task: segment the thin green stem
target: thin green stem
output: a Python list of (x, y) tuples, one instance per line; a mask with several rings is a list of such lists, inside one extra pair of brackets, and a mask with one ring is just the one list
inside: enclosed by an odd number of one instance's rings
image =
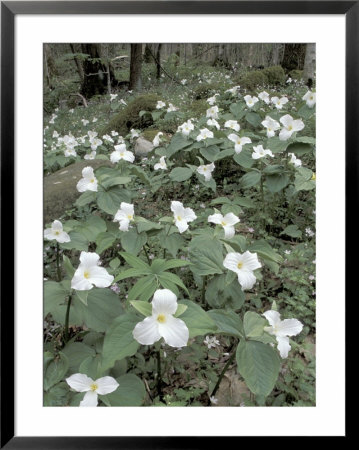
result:
[(201, 295), (201, 300), (202, 304), (205, 304), (206, 303), (205, 298), (206, 289), (207, 281), (207, 275), (203, 277), (203, 281)]
[(214, 397), (219, 387), (225, 373), (228, 369), (234, 358), (235, 358), (236, 352), (234, 351), (228, 360), (221, 373), (214, 388), (212, 392), (211, 397)]
[(56, 258), (57, 276), (57, 281), (60, 282), (62, 278), (61, 274), (60, 261), (60, 254), (59, 243), (57, 243), (56, 250)]
[(70, 294), (68, 300), (65, 318), (64, 333), (64, 342), (65, 344), (68, 342), (69, 338), (69, 320), (70, 310), (72, 298), (72, 294)]
[(149, 265), (151, 265), (151, 261), (150, 259), (147, 251), (145, 246), (144, 244), (143, 249), (144, 251)]
[(157, 356), (157, 391), (160, 401), (163, 401), (162, 384), (161, 364), (161, 359), (160, 350), (159, 350), (156, 352)]

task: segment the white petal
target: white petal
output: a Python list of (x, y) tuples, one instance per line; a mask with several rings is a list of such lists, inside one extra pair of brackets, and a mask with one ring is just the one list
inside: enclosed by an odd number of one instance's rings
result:
[(115, 145), (114, 147), (116, 151), (120, 153), (121, 152), (127, 151), (126, 150), (126, 146), (125, 144), (121, 144), (119, 145)]
[(97, 266), (100, 257), (97, 253), (93, 252), (88, 252), (82, 251), (80, 255), (80, 262), (86, 266), (86, 267)]
[(242, 145), (235, 144), (235, 148), (234, 148), (236, 153), (238, 154), (241, 153), (242, 149)]
[(244, 256), (239, 253), (233, 252), (227, 254), (223, 262), (223, 266), (228, 269), (235, 272), (235, 273), (239, 273), (238, 263), (242, 263), (243, 257)]
[(243, 255), (243, 265), (244, 265), (246, 269), (248, 269), (252, 271), (261, 267), (262, 267), (258, 260), (258, 257), (256, 253), (252, 253), (248, 251), (246, 251)]
[(114, 277), (107, 272), (105, 268), (99, 267), (94, 267), (92, 268), (91, 268), (89, 281), (95, 285), (97, 287), (102, 288), (107, 287), (111, 285), (114, 279)]
[(76, 187), (79, 192), (84, 192), (88, 190), (91, 190), (91, 184), (94, 184), (88, 181), (88, 179), (83, 178), (79, 180)]
[(94, 178), (94, 172), (92, 167), (88, 166), (89, 167), (85, 167), (82, 171), (82, 176), (85, 178), (90, 178), (88, 179)]
[(58, 237), (54, 234), (52, 229), (50, 228), (44, 230), (44, 238), (48, 240), (53, 240), (57, 238)]
[(171, 204), (171, 211), (176, 215), (180, 215), (182, 216), (184, 212), (183, 204), (181, 202), (177, 201), (172, 201)]
[(93, 288), (92, 284), (88, 279), (84, 277), (84, 271), (83, 267), (79, 267), (74, 274), (74, 275), (71, 281), (71, 288), (77, 290), (89, 290)]
[(270, 310), (263, 313), (263, 314), (271, 326), (274, 327), (278, 324), (280, 323), (280, 313), (277, 313), (279, 312), (272, 310)]
[(208, 222), (210, 222), (216, 224), (221, 224), (224, 219), (223, 215), (218, 213), (216, 214), (215, 214), (208, 216)]
[(282, 128), (279, 134), (279, 139), (283, 141), (288, 140), (291, 136), (293, 132), (294, 131), (288, 131), (286, 128)]
[(98, 396), (96, 392), (94, 391), (90, 391), (85, 394), (84, 398), (80, 403), (80, 407), (96, 407), (98, 404)]
[(78, 392), (85, 392), (90, 390), (93, 383), (93, 380), (85, 374), (78, 373), (72, 375), (66, 379), (67, 384), (73, 389)]
[(53, 231), (61, 231), (59, 232), (63, 231), (63, 227), (61, 222), (57, 220), (56, 220), (53, 222), (51, 227)]
[(293, 122), (293, 117), (288, 114), (285, 115), (280, 118), (280, 122), (286, 127), (290, 126)]
[(286, 319), (282, 321), (281, 321), (278, 327), (277, 326), (278, 329), (277, 336), (281, 337), (284, 336), (294, 336), (298, 334), (302, 331), (303, 327), (302, 323), (296, 319)]
[(125, 219), (127, 219), (127, 215), (123, 210), (119, 209), (115, 215), (114, 218), (115, 221), (121, 221)]
[(256, 278), (253, 272), (245, 270), (239, 270), (238, 273), (238, 280), (241, 285), (243, 290), (251, 289), (254, 285), (256, 282)]
[(250, 138), (246, 137), (242, 137), (241, 139), (241, 143), (242, 147), (244, 145), (252, 142)]
[(180, 233), (182, 233), (188, 229), (189, 227), (187, 223), (184, 219), (180, 220), (176, 220), (175, 222), (175, 226), (176, 225)]
[(177, 307), (177, 296), (173, 292), (168, 289), (159, 289), (155, 291), (152, 302), (152, 311), (153, 315), (162, 314), (160, 313), (167, 314), (175, 314)]
[(184, 208), (184, 219), (188, 222), (194, 221), (197, 217), (193, 210), (190, 208)]
[(235, 234), (235, 230), (234, 226), (230, 225), (225, 225), (227, 226), (223, 226), (225, 235), (226, 240), (227, 239), (231, 239)]
[(130, 220), (126, 218), (120, 221), (120, 224), (119, 229), (122, 231), (128, 231), (129, 229)]
[(125, 212), (127, 214), (133, 216), (134, 214), (134, 206), (135, 205), (124, 202), (121, 202), (120, 206), (121, 210)]
[(66, 232), (62, 231), (57, 237), (57, 241), (60, 243), (70, 242), (71, 241), (70, 237)]
[(279, 336), (276, 337), (277, 343), (277, 347), (282, 358), (286, 358), (291, 348), (290, 344), (289, 343), (289, 338), (284, 336), (279, 337)]
[(105, 395), (113, 392), (118, 388), (119, 384), (114, 378), (109, 376), (105, 376), (96, 380), (95, 383), (98, 387), (97, 386), (96, 392), (101, 395)]
[(117, 163), (121, 158), (120, 153), (119, 151), (115, 151), (110, 154), (110, 159), (112, 163)]
[(189, 335), (189, 331), (187, 326), (183, 320), (176, 318), (172, 316), (168, 316), (165, 323), (159, 325), (158, 329), (160, 334), (164, 339), (167, 344), (173, 347), (182, 347), (186, 346), (188, 341)]
[(304, 124), (302, 120), (298, 119), (300, 120), (294, 120), (292, 126), (294, 131), (299, 131), (303, 129), (304, 128)]
[(143, 345), (151, 345), (159, 340), (161, 337), (158, 330), (158, 324), (160, 323), (151, 316), (145, 318), (142, 322), (137, 323), (133, 331), (133, 335), (134, 339), (138, 342)]
[(133, 153), (129, 151), (125, 151), (124, 154), (123, 159), (132, 163), (135, 159), (135, 157)]

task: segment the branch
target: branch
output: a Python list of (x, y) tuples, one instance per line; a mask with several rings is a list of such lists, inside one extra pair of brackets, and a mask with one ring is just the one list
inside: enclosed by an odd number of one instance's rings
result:
[(79, 96), (82, 100), (85, 107), (89, 107), (88, 106), (87, 102), (84, 96), (79, 93), (75, 93), (77, 94), (70, 94), (70, 96)]

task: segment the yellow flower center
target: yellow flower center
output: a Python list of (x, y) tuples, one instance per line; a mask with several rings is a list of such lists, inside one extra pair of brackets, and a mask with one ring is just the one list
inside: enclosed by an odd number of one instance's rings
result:
[(93, 179), (91, 179), (90, 182), (93, 183), (96, 181)]
[(84, 274), (84, 276), (87, 280), (90, 276), (90, 275), (89, 271), (85, 271)]
[(91, 391), (96, 391), (98, 389), (98, 385), (96, 383), (92, 383), (90, 387)]
[(224, 221), (221, 222), (222, 226), (226, 226), (226, 222)]
[(313, 96), (310, 96), (309, 99), (312, 100), (313, 100)]
[(182, 220), (181, 216), (177, 216), (177, 220), (180, 221)]
[(316, 175), (317, 174), (313, 173), (311, 178), (312, 180), (316, 180)]
[(243, 262), (238, 262), (237, 267), (239, 269), (241, 269), (243, 266)]
[(55, 235), (59, 235), (60, 233), (61, 232), (57, 231), (56, 230)]
[(289, 125), (288, 128), (289, 131), (291, 131), (293, 127), (291, 126), (293, 125)]
[(157, 318), (157, 321), (161, 323), (165, 323), (166, 322), (166, 318), (164, 314), (159, 314)]
[(122, 151), (120, 154), (121, 157), (124, 157), (124, 153)]
[(132, 220), (133, 218), (134, 217), (130, 214), (127, 215), (127, 216), (129, 220)]
[(206, 171), (208, 169), (205, 167), (203, 167), (203, 171)]

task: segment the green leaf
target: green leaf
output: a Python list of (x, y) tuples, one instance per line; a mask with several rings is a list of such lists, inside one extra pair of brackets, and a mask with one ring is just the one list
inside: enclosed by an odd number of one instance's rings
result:
[(99, 191), (97, 194), (97, 204), (100, 209), (110, 215), (115, 215), (120, 208), (121, 202), (125, 202), (130, 203), (131, 201), (131, 196), (130, 192), (125, 189), (116, 186), (111, 188), (106, 191)]
[(147, 270), (131, 268), (122, 272), (121, 272), (115, 277), (114, 282), (116, 282), (127, 278), (140, 277), (149, 273), (149, 271)]
[(295, 238), (299, 238), (302, 236), (302, 232), (299, 229), (297, 225), (289, 225), (279, 234), (282, 235), (286, 235)]
[(173, 137), (168, 147), (166, 148), (165, 155), (169, 158), (175, 154), (178, 151), (191, 145), (192, 143), (191, 141), (182, 135), (182, 133), (178, 133), (173, 136)]
[(94, 357), (96, 353), (94, 349), (86, 345), (81, 342), (74, 342), (66, 345), (63, 350), (63, 354), (67, 356), (69, 364), (68, 371), (69, 374), (79, 373), (79, 369), (81, 364), (86, 358), (90, 357)]
[(48, 281), (44, 283), (44, 318), (47, 314), (51, 313), (58, 322), (57, 317), (62, 315), (63, 310), (65, 314), (66, 305), (66, 301), (70, 293), (70, 280), (58, 283), (53, 281)]
[(77, 372), (84, 374), (85, 374), (94, 380), (95, 380), (101, 376), (102, 374), (101, 359), (100, 355), (96, 355), (95, 357), (91, 355), (91, 356), (86, 357), (81, 363)]
[(97, 235), (96, 240), (96, 252), (100, 255), (107, 249), (111, 247), (114, 243), (116, 239), (116, 235), (112, 233), (108, 232), (102, 232)]
[(193, 171), (189, 168), (179, 167), (175, 168), (174, 168), (169, 175), (170, 179), (173, 181), (181, 182), (184, 181), (188, 180), (193, 175)]
[(133, 314), (127, 313), (116, 318), (106, 332), (103, 347), (103, 351), (102, 370), (104, 371), (109, 368), (113, 367), (116, 361), (135, 354), (139, 346), (138, 342), (133, 337), (132, 333), (135, 326), (139, 321), (138, 317)]
[(265, 318), (256, 313), (251, 311), (247, 311), (244, 316), (243, 322), (245, 334), (247, 338), (253, 338), (260, 337), (264, 332), (264, 327), (268, 324)]
[(44, 390), (47, 391), (53, 386), (62, 380), (67, 372), (69, 366), (69, 362), (67, 356), (63, 353), (59, 351), (59, 355), (48, 364), (45, 371), (44, 376)]
[(70, 260), (66, 255), (63, 255), (63, 263), (66, 273), (71, 280), (75, 272), (75, 269), (74, 269)]
[(167, 287), (163, 285), (167, 282), (173, 283), (178, 286), (181, 287), (188, 295), (188, 291), (186, 287), (183, 283), (181, 279), (176, 275), (172, 273), (168, 272), (162, 272), (162, 273), (158, 275), (158, 279), (161, 284), (166, 288)]
[(206, 300), (211, 307), (216, 308), (220, 308), (225, 306), (229, 306), (234, 309), (239, 309), (242, 307), (245, 300), (245, 296), (237, 279), (231, 280), (228, 282), (227, 274), (221, 274), (223, 275), (218, 275), (212, 278), (208, 284), (206, 291)]
[(119, 384), (118, 388), (112, 393), (105, 396), (100, 396), (108, 406), (141, 406), (144, 402), (146, 394), (145, 386), (140, 378), (133, 374), (126, 374), (116, 379)]
[(164, 265), (162, 270), (165, 271), (174, 268), (182, 267), (186, 266), (191, 265), (191, 262), (186, 260), (172, 259), (174, 260), (169, 260), (165, 261)]
[(258, 127), (261, 123), (262, 119), (261, 119), (260, 115), (254, 112), (248, 112), (245, 116), (246, 121), (254, 127)]
[(75, 231), (71, 231), (68, 233), (70, 237), (70, 242), (62, 243), (60, 245), (61, 248), (70, 250), (73, 249), (80, 251), (88, 251), (88, 247), (89, 243), (87, 239), (82, 233)]
[(234, 148), (230, 148), (228, 149), (220, 151), (216, 156), (215, 155), (214, 161), (217, 161), (234, 155)]
[(240, 183), (242, 188), (248, 188), (256, 185), (260, 182), (261, 178), (261, 173), (258, 171), (252, 171), (247, 173), (241, 178)]
[(124, 252), (120, 252), (120, 255), (125, 259), (128, 264), (134, 268), (144, 271), (144, 273), (151, 273), (150, 266), (143, 261), (139, 258), (129, 253)]
[(274, 193), (278, 192), (286, 187), (289, 183), (289, 178), (286, 174), (282, 173), (283, 174), (266, 175), (265, 182), (265, 184), (270, 192)]
[(280, 362), (278, 354), (270, 345), (255, 341), (246, 341), (242, 340), (238, 346), (236, 354), (237, 366), (238, 371), (244, 379), (249, 389), (256, 395), (268, 396), (270, 394), (274, 387), (279, 374)]
[(200, 152), (202, 156), (208, 160), (208, 161), (213, 162), (216, 160), (216, 156), (220, 153), (220, 149), (215, 145), (211, 145), (213, 146), (204, 147), (200, 149)]
[(209, 316), (213, 319), (216, 324), (218, 328), (217, 333), (222, 334), (234, 336), (240, 338), (244, 337), (244, 333), (243, 326), (242, 322), (239, 316), (230, 310), (224, 310), (217, 309), (208, 311)]
[(128, 300), (134, 300), (138, 299), (142, 301), (147, 301), (153, 294), (158, 287), (156, 280), (155, 275), (149, 275), (144, 277), (137, 281), (128, 294)]
[(222, 245), (218, 240), (212, 239), (212, 240), (206, 235), (193, 238), (189, 246), (190, 259), (193, 265), (189, 268), (197, 275), (203, 276), (206, 275), (223, 273), (223, 260)]
[(302, 107), (298, 110), (298, 115), (305, 119), (309, 119), (314, 113), (315, 112), (315, 108), (310, 108), (304, 103)]
[(217, 332), (217, 327), (213, 319), (197, 304), (189, 300), (183, 300), (178, 304), (183, 304), (187, 306), (187, 308), (181, 316), (181, 320), (185, 322), (189, 330), (189, 337), (191, 338), (199, 335), (203, 335)]
[(131, 303), (131, 305), (139, 312), (143, 315), (147, 317), (152, 315), (152, 306), (150, 303), (142, 301), (137, 301), (133, 300), (129, 302)]
[(302, 156), (308, 153), (313, 153), (313, 145), (306, 143), (298, 142), (297, 138), (295, 142), (290, 144), (287, 148), (287, 152), (289, 153), (293, 153), (297, 156)]
[(95, 242), (97, 235), (101, 233), (105, 232), (107, 228), (104, 220), (100, 217), (96, 215), (90, 215), (84, 222), (80, 222), (74, 227), (74, 231), (81, 233), (89, 242)]
[[(160, 244), (161, 246), (169, 251), (173, 257), (176, 257), (178, 250), (184, 248), (186, 242), (184, 238), (179, 234), (178, 233), (174, 233), (170, 235), (165, 235), (165, 233), (162, 233), (158, 235), (158, 236), (160, 240)], [(173, 218), (171, 218), (171, 221), (173, 221)]]
[(245, 113), (244, 108), (245, 108), (245, 104), (243, 102), (239, 102), (237, 103), (232, 103), (229, 108), (232, 114), (234, 115), (235, 119), (239, 120), (243, 117)]
[(177, 310), (176, 311), (174, 315), (176, 317), (180, 317), (187, 309), (188, 308), (187, 305), (182, 304), (178, 304)]
[(253, 150), (244, 146), (243, 150), (238, 154), (236, 153), (233, 158), (235, 162), (245, 168), (250, 168), (254, 165), (255, 161), (252, 157), (252, 154)]
[(313, 173), (311, 170), (303, 167), (299, 167), (296, 171), (294, 186), (295, 187), (295, 191), (307, 190), (311, 190), (315, 188), (315, 181), (312, 179)]
[(261, 257), (264, 259), (268, 259), (277, 263), (281, 263), (282, 262), (282, 258), (266, 241), (262, 240), (258, 240), (249, 246), (248, 250), (256, 253)]
[(96, 192), (91, 191), (87, 191), (83, 193), (82, 193), (75, 202), (75, 205), (78, 207), (82, 207), (96, 200)]
[(280, 153), (286, 150), (288, 143), (287, 141), (283, 141), (278, 138), (280, 137), (274, 136), (276, 137), (269, 138), (266, 143), (265, 148), (269, 148), (273, 153)]
[(121, 244), (125, 251), (134, 255), (138, 254), (147, 241), (147, 234), (144, 232), (139, 234), (135, 228), (131, 228), (129, 231), (123, 232), (120, 238)]
[(137, 217), (136, 222), (137, 229), (138, 233), (146, 232), (149, 231), (154, 230), (158, 230), (162, 229), (162, 225), (154, 222), (148, 221), (148, 220), (141, 217)]
[(75, 291), (75, 294), (80, 301), (85, 305), (87, 306), (88, 305), (87, 301), (88, 295), (90, 291), (88, 290), (84, 291)]

